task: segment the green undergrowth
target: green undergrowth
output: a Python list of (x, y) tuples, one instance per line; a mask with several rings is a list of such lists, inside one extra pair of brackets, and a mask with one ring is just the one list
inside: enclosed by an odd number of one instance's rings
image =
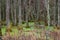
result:
[[(23, 31), (25, 32), (31, 30), (36, 30), (40, 32), (41, 30), (42, 32), (42, 29), (38, 29), (33, 27), (29, 28), (25, 28), (24, 26)], [(9, 33), (12, 35), (14, 35), (14, 33), (18, 34), (18, 29), (15, 27), (13, 27), (11, 28), (12, 32)], [(0, 30), (2, 30), (2, 35), (5, 35), (6, 31), (6, 27), (4, 27)], [(52, 27), (46, 27), (45, 29), (50, 31), (53, 31), (55, 29)], [(43, 30), (44, 30), (44, 29), (43, 29)]]
[[(34, 23), (33, 22), (29, 22), (29, 26), (30, 26), (30, 28), (27, 28), (25, 27), (26, 26), (26, 23), (22, 24), (23, 27), (23, 30), (25, 32), (30, 30), (36, 30), (39, 31), (39, 32), (42, 31), (42, 29), (39, 28), (39, 29), (34, 27)], [(18, 34), (18, 31), (20, 31), (17, 29), (18, 28), (18, 26), (15, 27), (14, 26), (11, 28), (12, 32), (10, 32), (11, 35), (14, 35), (14, 33)], [(54, 27), (53, 26), (48, 27), (48, 26), (45, 26), (45, 30), (53, 31), (54, 30)], [(5, 26), (2, 27), (1, 31), (2, 30), (2, 35), (5, 35), (6, 34), (6, 28), (8, 28)], [(43, 30), (44, 30), (44, 29)]]

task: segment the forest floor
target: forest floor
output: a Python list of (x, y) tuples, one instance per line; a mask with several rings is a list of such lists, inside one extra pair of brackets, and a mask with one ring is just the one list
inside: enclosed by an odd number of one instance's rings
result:
[[(45, 31), (44, 29), (42, 30), (43, 29), (31, 28), (23, 28), (23, 30), (19, 30), (15, 27), (13, 27), (12, 30), (12, 32), (8, 33), (6, 32), (6, 28), (2, 28), (2, 35), (3, 33), (2, 39), (5, 40), (46, 40), (48, 37), (48, 40), (60, 40), (60, 30), (58, 30), (54, 29), (57, 31), (52, 31), (53, 28), (51, 28), (49, 32), (46, 27)], [(47, 36), (47, 34), (48, 34), (48, 35)]]
[[(23, 27), (23, 30), (18, 30), (17, 27), (12, 27), (11, 30), (13, 31), (9, 32), (6, 32), (6, 27), (4, 27), (6, 26), (2, 27), (1, 31), (2, 29), (2, 39), (5, 40), (60, 40), (60, 30), (56, 29), (55, 29), (51, 26), (52, 27), (47, 27), (46, 25), (45, 29), (36, 28), (32, 27), (34, 24), (33, 22), (31, 25), (30, 23), (31, 28), (27, 28)], [(27, 26), (25, 24), (22, 26)]]

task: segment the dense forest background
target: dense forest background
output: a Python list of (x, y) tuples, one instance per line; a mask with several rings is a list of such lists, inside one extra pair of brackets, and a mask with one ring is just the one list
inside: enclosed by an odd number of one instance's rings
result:
[[(7, 24), (5, 25), (10, 25), (10, 23), (13, 23), (15, 25), (19, 25), (23, 22), (27, 22), (25, 23), (32, 21), (30, 22), (35, 22), (33, 21), (37, 22), (41, 21), (39, 22), (43, 21), (44, 23), (44, 25), (48, 25), (48, 19), (50, 22), (49, 21), (50, 25), (56, 26), (59, 25), (59, 17), (60, 19), (59, 14), (59, 4), (58, 6), (59, 1), (54, 0), (50, 1), (52, 0), (49, 0), (49, 3), (48, 0), (6, 0), (8, 1), (4, 0), (0, 0), (0, 17), (1, 23), (2, 25)], [(49, 15), (49, 16), (48, 17), (48, 15)]]
[[(20, 30), (24, 28), (24, 27), (27, 28), (32, 28), (30, 27), (39, 28), (43, 28), (44, 30), (45, 27), (51, 27), (55, 28), (60, 29), (60, 0), (0, 0), (0, 35), (2, 35), (2, 33), (1, 29), (4, 27), (6, 27), (6, 31), (10, 32), (11, 28), (13, 27), (17, 27), (18, 30)], [(49, 30), (51, 28), (47, 29)], [(24, 26), (24, 24), (25, 24), (25, 25)], [(32, 24), (32, 25), (31, 26), (31, 24)]]

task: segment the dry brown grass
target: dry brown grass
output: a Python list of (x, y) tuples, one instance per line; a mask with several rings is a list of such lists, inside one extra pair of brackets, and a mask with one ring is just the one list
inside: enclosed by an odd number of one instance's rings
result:
[[(15, 36), (13, 36), (8, 33), (5, 33), (7, 34), (3, 36), (2, 39), (5, 40), (46, 40), (46, 31), (42, 31), (41, 33), (38, 34), (40, 35), (36, 34), (38, 32), (35, 30), (31, 30), (33, 31), (29, 31), (23, 32), (25, 31), (19, 31), (17, 36), (15, 32), (14, 35)], [(50, 38), (49, 40), (60, 40), (60, 32), (58, 31), (53, 31), (55, 32), (50, 32), (48, 33)]]
[(5, 35), (1, 38), (4, 40), (37, 40), (37, 35), (34, 33), (37, 31), (32, 30), (34, 31), (28, 31), (26, 32), (22, 31), (24, 32), (20, 31), (17, 33), (20, 35), (16, 35), (14, 32), (14, 36), (11, 36), (8, 31), (6, 34), (7, 35)]

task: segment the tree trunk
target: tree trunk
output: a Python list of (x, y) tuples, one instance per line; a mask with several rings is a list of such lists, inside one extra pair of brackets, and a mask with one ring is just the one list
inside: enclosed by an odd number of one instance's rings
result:
[(40, 0), (37, 0), (37, 6), (36, 4), (37, 8), (37, 21), (36, 19), (38, 26), (39, 24), (39, 19), (38, 21), (40, 14)]
[(50, 9), (49, 4), (49, 0), (45, 0), (45, 6), (47, 10), (47, 16), (48, 26), (50, 26), (50, 14), (49, 9), (50, 11), (49, 7)]
[(6, 22), (7, 28), (6, 26), (7, 30), (5, 31), (9, 32), (10, 30), (10, 0), (6, 0)]
[(9, 16), (10, 12), (9, 14), (10, 10), (10, 0), (6, 0), (6, 20), (7, 28), (10, 24), (10, 14)]
[(34, 7), (35, 12), (34, 10), (34, 15), (35, 19), (34, 17), (35, 25), (36, 27), (37, 25), (37, 0), (34, 1), (34, 5), (35, 9)]
[(1, 0), (0, 1), (0, 36), (2, 36), (1, 27)]
[(54, 19), (53, 24), (54, 28), (56, 25), (56, 0), (54, 0), (54, 8), (53, 15), (54, 13), (54, 18), (53, 21)]
[(48, 23), (48, 27), (50, 27), (50, 16), (49, 9), (50, 11), (49, 7), (50, 9), (49, 4), (49, 0), (47, 0), (47, 17)]
[[(49, 0), (45, 0), (45, 6), (47, 10), (47, 15), (48, 27), (50, 27), (50, 18), (49, 7)], [(50, 40), (47, 38), (49, 37), (48, 33), (49, 29), (48, 30), (46, 33), (46, 40)]]
[(57, 7), (58, 11), (58, 26), (60, 29), (60, 0), (57, 0), (57, 4), (58, 8)]
[(58, 0), (56, 0), (56, 7), (55, 5), (56, 8), (55, 13), (56, 11), (55, 20), (56, 24), (55, 24), (57, 28), (58, 24)]
[(25, 5), (24, 3), (25, 7), (26, 17), (26, 27), (29, 27), (28, 21), (29, 9), (29, 4), (28, 6), (29, 2), (28, 0), (25, 0)]
[(15, 26), (17, 22), (16, 15), (16, 11), (17, 5), (16, 7), (17, 3), (17, 0), (13, 0), (14, 2), (14, 24)]
[(18, 7), (19, 5), (19, 26), (20, 24), (21, 26), (22, 22), (21, 16), (22, 18), (21, 13), (21, 0), (18, 0), (18, 5), (19, 3)]
[(11, 16), (10, 16), (12, 19), (12, 24), (14, 22), (13, 11), (14, 11), (13, 6), (13, 0), (11, 0)]
[(47, 26), (48, 25), (47, 20), (47, 0), (45, 0), (45, 6), (46, 10), (45, 19), (45, 26)]

